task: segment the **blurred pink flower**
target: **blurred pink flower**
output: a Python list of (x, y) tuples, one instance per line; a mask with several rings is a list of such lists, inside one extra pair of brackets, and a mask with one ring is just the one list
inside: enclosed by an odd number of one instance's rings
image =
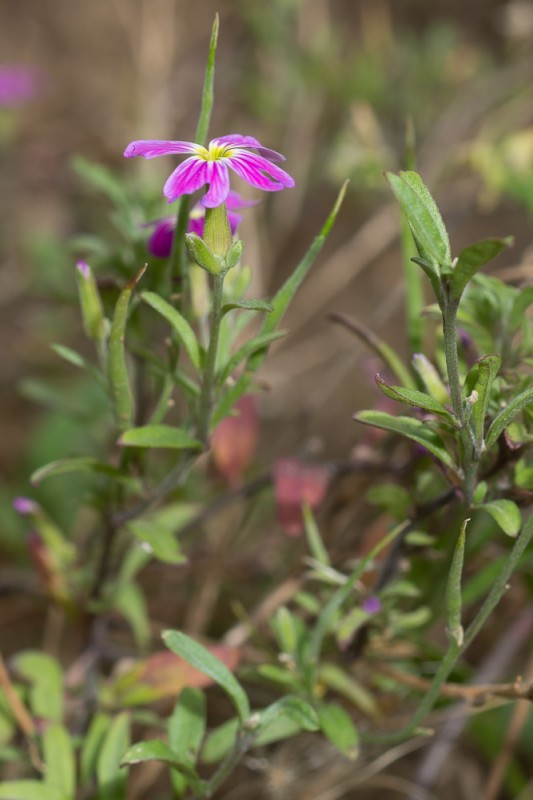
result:
[(287, 459), (277, 460), (274, 465), (273, 474), (276, 504), (278, 521), (287, 535), (292, 536), (297, 536), (301, 534), (304, 528), (302, 509), (302, 503), (307, 502), (312, 509), (317, 508), (325, 496), (331, 475), (330, 469), (324, 466), (307, 464), (296, 459)]
[(41, 77), (37, 70), (26, 65), (21, 65), (14, 64), (10, 65), (0, 65), (0, 107), (13, 107), (21, 105), (36, 95), (38, 91), (41, 81)]
[(239, 399), (235, 405), (236, 415), (225, 418), (216, 428), (211, 439), (211, 453), (215, 466), (228, 483), (234, 486), (239, 484), (246, 469), (252, 461), (255, 455), (259, 434), (259, 420), (255, 398), (251, 395), (245, 395)]
[(172, 154), (192, 153), (193, 154), (177, 167), (165, 183), (163, 191), (169, 202), (173, 202), (183, 194), (191, 194), (208, 183), (209, 189), (200, 202), (207, 208), (214, 208), (225, 202), (230, 190), (228, 166), (251, 186), (267, 191), (277, 191), (294, 186), (294, 180), (290, 175), (271, 162), (285, 160), (281, 154), (262, 146), (260, 142), (253, 137), (234, 134), (212, 139), (207, 148), (193, 142), (160, 140), (138, 140), (130, 143), (124, 153), (125, 158), (140, 156), (151, 158)]
[[(175, 216), (169, 216), (147, 224), (154, 228), (147, 245), (150, 253), (158, 258), (167, 258), (171, 255), (175, 223)], [(241, 214), (235, 213), (237, 209), (255, 206), (260, 201), (246, 201), (236, 192), (230, 190), (226, 199), (226, 203), (228, 211), (228, 219), (232, 234), (235, 234), (242, 219)], [(193, 232), (202, 238), (205, 218), (205, 208), (201, 203), (197, 203), (190, 212), (188, 232)]]

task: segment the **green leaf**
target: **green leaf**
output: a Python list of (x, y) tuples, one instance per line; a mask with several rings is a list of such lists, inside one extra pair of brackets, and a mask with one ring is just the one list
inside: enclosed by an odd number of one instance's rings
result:
[(464, 561), (466, 534), (466, 529), (469, 519), (466, 519), (461, 526), (457, 543), (454, 552), (448, 578), (446, 592), (446, 600), (448, 624), (448, 629), (450, 634), (455, 640), (458, 646), (461, 647), (463, 643), (464, 631), (461, 623), (462, 619), (462, 580)]
[(302, 503), (302, 513), (304, 522), (304, 526), (308, 544), (313, 557), (317, 562), (331, 567), (331, 562), (327, 551), (323, 542), (311, 508), (307, 502)]
[(43, 754), (46, 767), (45, 784), (56, 793), (57, 800), (73, 800), (75, 792), (75, 762), (71, 736), (64, 726), (58, 723), (51, 723), (46, 726), (43, 735)]
[(302, 730), (311, 731), (316, 731), (319, 727), (319, 723), (316, 711), (309, 703), (300, 698), (295, 695), (286, 695), (260, 712), (260, 716), (259, 729), (266, 729), (281, 716), (288, 717), (298, 724)]
[(219, 16), (216, 12), (212, 28), (207, 61), (202, 92), (201, 110), (197, 125), (194, 141), (204, 145), (207, 137), (214, 99), (214, 84), (216, 52), (219, 28)]
[(533, 402), (533, 387), (526, 390), (512, 399), (509, 403), (494, 419), (488, 430), (486, 438), (486, 448), (489, 449), (494, 445), (499, 437), (517, 415)]
[(173, 652), (181, 657), (196, 669), (209, 677), (226, 692), (234, 704), (241, 720), (244, 721), (250, 714), (249, 702), (246, 694), (236, 679), (227, 667), (204, 647), (188, 636), (178, 631), (166, 630), (162, 635), (165, 645)]
[(402, 435), (416, 442), (424, 447), (434, 456), (451, 469), (457, 473), (457, 469), (441, 438), (424, 423), (413, 418), (400, 416), (396, 417), (380, 411), (361, 411), (353, 417), (356, 421)]
[(14, 663), (17, 674), (30, 683), (29, 703), (32, 713), (37, 717), (58, 722), (62, 721), (63, 713), (63, 694), (64, 690), (63, 681), (63, 674), (59, 664), (54, 658), (42, 652), (29, 650), (15, 656)]
[(134, 428), (124, 431), (117, 443), (122, 446), (130, 446), (151, 448), (188, 449), (195, 450), (202, 449), (201, 443), (197, 440), (191, 437), (186, 430), (162, 424), (160, 425), (151, 425)]
[(195, 795), (198, 797), (204, 796), (200, 793), (202, 783), (194, 767), (189, 763), (180, 761), (176, 754), (161, 740), (155, 739), (132, 745), (124, 755), (121, 761), (121, 766), (140, 763), (148, 761), (160, 761), (167, 764), (172, 768), (185, 776), (193, 789), (200, 789), (200, 791), (195, 791)]
[(60, 800), (55, 790), (39, 781), (33, 780), (20, 780), (18, 781), (4, 781), (0, 786), (0, 800)]
[(200, 369), (201, 363), (200, 348), (194, 332), (190, 325), (180, 312), (158, 295), (150, 291), (142, 292), (141, 299), (149, 305), (168, 321), (179, 340), (183, 345), (190, 359), (196, 370)]
[[(471, 406), (472, 412), (471, 416), (473, 423), (474, 433), (478, 447), (481, 451), (483, 440), (485, 419), (490, 399), (492, 387), (501, 365), (501, 360), (500, 356), (494, 354), (490, 354), (478, 359), (472, 370), (477, 370), (477, 377), (472, 391), (477, 393), (477, 398), (471, 394), (469, 398), (472, 398)], [(466, 381), (468, 384), (468, 376)]]
[(272, 304), (266, 301), (258, 299), (240, 299), (242, 300), (237, 300), (227, 303), (222, 306), (222, 316), (234, 309), (240, 309), (254, 311), (258, 311), (270, 313), (274, 310)]
[[(187, 763), (195, 764), (198, 756), (205, 733), (206, 721), (205, 694), (199, 689), (186, 686), (182, 691), (173, 712), (168, 721), (167, 725), (169, 745), (180, 761)], [(178, 797), (182, 797), (187, 786), (187, 782), (181, 773), (172, 773), (171, 778), (174, 790)]]
[(502, 530), (508, 535), (512, 537), (516, 537), (521, 529), (522, 523), (521, 513), (519, 508), (513, 501), (505, 499), (498, 499), (477, 506), (478, 510), (483, 510), (490, 514)]
[[(341, 188), (334, 205), (320, 232), (313, 242), (307, 253), (291, 275), (278, 291), (272, 301), (273, 310), (263, 321), (260, 331), (260, 335), (265, 335), (273, 332), (277, 327), (285, 313), (297, 290), (309, 271), (315, 259), (325, 243), (338, 214), (347, 190), (348, 182), (346, 181)], [(264, 350), (259, 350), (248, 361), (248, 369), (255, 372), (264, 360), (266, 354)]]
[(212, 764), (221, 761), (232, 749), (235, 743), (240, 727), (239, 719), (235, 718), (229, 720), (210, 732), (201, 751), (201, 762), (207, 764)]
[(84, 737), (80, 757), (80, 775), (82, 787), (86, 785), (95, 773), (98, 756), (109, 727), (111, 719), (110, 715), (98, 711), (92, 718), (86, 734)]
[(379, 389), (390, 398), (427, 411), (441, 417), (447, 422), (454, 427), (458, 428), (458, 423), (454, 416), (439, 402), (429, 395), (420, 391), (399, 386), (392, 386), (388, 384), (377, 374), (375, 379)]
[(122, 181), (117, 178), (113, 173), (101, 165), (90, 161), (80, 156), (75, 156), (72, 160), (72, 167), (75, 173), (88, 185), (92, 188), (104, 194), (112, 200), (115, 204), (119, 205), (127, 202), (127, 198), (124, 189)]
[(103, 376), (94, 366), (76, 351), (61, 344), (55, 343), (51, 344), (51, 348), (56, 354), (67, 362), (77, 367), (88, 371), (101, 382), (103, 382)]
[(318, 675), (320, 682), (344, 697), (356, 706), (359, 710), (372, 719), (377, 720), (381, 718), (382, 714), (377, 701), (372, 692), (360, 683), (344, 669), (335, 664), (322, 662), (319, 669)]
[(451, 251), (448, 235), (437, 205), (419, 175), (412, 171), (404, 171), (396, 175), (388, 172), (386, 176), (411, 229), (420, 257), (430, 265), (437, 276), (440, 272), (440, 268), (445, 267), (451, 264)]
[(125, 800), (126, 794), (127, 772), (121, 766), (122, 757), (129, 747), (130, 741), (130, 717), (127, 712), (123, 712), (114, 719), (109, 727), (98, 756), (96, 769), (99, 792), (99, 800)]
[(76, 457), (70, 458), (62, 459), (48, 463), (34, 472), (31, 476), (30, 480), (33, 486), (37, 486), (45, 479), (56, 476), (74, 473), (94, 473), (103, 475), (121, 481), (125, 481), (131, 483), (132, 479), (113, 466), (94, 458), (88, 457)]
[(119, 611), (128, 622), (133, 632), (136, 644), (141, 650), (146, 648), (149, 645), (151, 636), (150, 624), (145, 597), (139, 586), (132, 582), (120, 584), (114, 590), (111, 603), (111, 607)]
[(340, 705), (333, 703), (319, 705), (318, 714), (321, 728), (324, 734), (341, 753), (351, 760), (356, 760), (359, 754), (359, 737), (354, 724), (350, 716)]
[(479, 242), (466, 248), (461, 252), (453, 269), (451, 281), (452, 295), (455, 300), (459, 300), (466, 286), (479, 269), (495, 257), (506, 247), (512, 245), (512, 238), (505, 238), (503, 239), (490, 239)]
[(520, 289), (518, 294), (514, 299), (509, 316), (509, 329), (512, 331), (516, 331), (524, 320), (526, 310), (533, 304), (533, 286), (529, 286)]
[(141, 519), (142, 520), (136, 520), (128, 524), (128, 528), (133, 535), (142, 543), (144, 550), (154, 555), (160, 562), (171, 564), (177, 564), (184, 563), (186, 559), (176, 538), (173, 531), (169, 530), (164, 525), (159, 525), (153, 521)]
[(270, 344), (286, 335), (286, 331), (275, 331), (267, 334), (261, 334), (253, 339), (246, 341), (231, 357), (217, 375), (217, 381), (222, 384), (232, 373), (240, 363), (258, 352), (265, 350)]
[(125, 349), (125, 336), (130, 300), (134, 288), (146, 270), (143, 267), (121, 292), (116, 303), (112, 321), (109, 339), (108, 375), (117, 427), (122, 431), (132, 426), (134, 415), (134, 402), (129, 380)]

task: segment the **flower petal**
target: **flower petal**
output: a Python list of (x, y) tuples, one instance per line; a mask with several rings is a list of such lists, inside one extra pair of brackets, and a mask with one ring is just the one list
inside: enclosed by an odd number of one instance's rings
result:
[(235, 234), (239, 225), (242, 220), (242, 215), (236, 213), (228, 210), (228, 220), (232, 234)]
[(231, 134), (214, 139), (211, 143), (217, 145), (229, 145), (249, 147), (255, 149), (264, 157), (272, 161), (285, 161), (285, 157), (278, 152), (265, 147), (254, 137), (237, 134)]
[(226, 204), (228, 211), (236, 210), (242, 208), (246, 208), (256, 206), (261, 202), (258, 200), (246, 200), (237, 192), (230, 190), (226, 199)]
[(170, 203), (183, 194), (191, 194), (202, 186), (208, 182), (207, 167), (207, 162), (195, 156), (187, 159), (177, 167), (167, 180), (162, 191)]
[(229, 192), (229, 176), (227, 166), (221, 161), (211, 161), (206, 163), (208, 164), (208, 172), (209, 190), (204, 196), (201, 201), (204, 206), (208, 208), (213, 208), (219, 206), (224, 203)]
[(287, 173), (261, 156), (241, 150), (239, 150), (226, 159), (229, 166), (242, 178), (251, 185), (266, 191), (278, 191), (284, 188), (292, 188), (295, 184), (294, 179)]
[(165, 140), (137, 140), (130, 143), (124, 152), (124, 157), (129, 158), (136, 156), (142, 156), (146, 158), (152, 158), (165, 155), (180, 153), (198, 153), (199, 145), (190, 142)]

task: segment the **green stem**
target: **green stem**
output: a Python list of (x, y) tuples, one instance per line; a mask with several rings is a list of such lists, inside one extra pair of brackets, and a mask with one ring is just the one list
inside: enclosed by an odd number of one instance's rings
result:
[(453, 640), (441, 662), (432, 684), (419, 706), (408, 725), (401, 730), (390, 734), (368, 734), (364, 737), (367, 741), (377, 743), (391, 743), (403, 740), (414, 734), (422, 721), (431, 710), (439, 695), (442, 687), (452, 671), (459, 657), (474, 640), (507, 590), (507, 585), (523, 554), (533, 538), (533, 512), (529, 517), (514, 545), (505, 564), (480, 610), (466, 631), (461, 647)]
[(197, 436), (207, 446), (209, 432), (212, 403), (213, 387), (215, 376), (217, 351), (222, 317), (223, 287), (225, 271), (214, 277), (213, 289), (209, 347), (207, 353), (202, 383), (198, 414)]
[(246, 732), (240, 731), (233, 748), (210, 779), (205, 787), (205, 798), (211, 798), (216, 791), (225, 781), (238, 765), (243, 757), (253, 744), (257, 734), (253, 732)]

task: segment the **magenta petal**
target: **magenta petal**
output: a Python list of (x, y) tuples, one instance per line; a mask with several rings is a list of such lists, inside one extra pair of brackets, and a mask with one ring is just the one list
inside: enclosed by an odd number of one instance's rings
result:
[(190, 142), (181, 141), (159, 140), (137, 140), (130, 143), (124, 152), (124, 156), (127, 158), (138, 156), (142, 156), (146, 158), (152, 158), (170, 154), (185, 153), (196, 153), (198, 150), (198, 145)]
[(229, 192), (229, 177), (226, 165), (220, 161), (210, 161), (208, 164), (208, 172), (209, 190), (203, 198), (201, 202), (205, 207), (210, 208), (217, 207), (224, 203)]
[(188, 233), (194, 233), (200, 237), (203, 237), (204, 226), (205, 220), (205, 216), (199, 217), (189, 217)]
[(294, 179), (286, 172), (259, 155), (241, 151), (227, 159), (230, 167), (242, 178), (251, 185), (266, 191), (278, 191), (284, 188), (292, 188), (295, 184)]
[(242, 215), (238, 214), (234, 212), (228, 211), (228, 220), (232, 234), (235, 234), (240, 223), (242, 219)]
[(231, 135), (228, 135), (212, 140), (215, 144), (239, 146), (254, 148), (264, 157), (272, 161), (284, 161), (285, 157), (278, 152), (265, 147), (254, 137), (248, 136), (243, 136), (239, 134), (235, 134)]
[(251, 207), (258, 205), (261, 202), (258, 200), (246, 200), (237, 192), (230, 190), (226, 199), (226, 204), (228, 211)]
[(187, 159), (177, 167), (167, 180), (162, 191), (170, 203), (180, 196), (184, 194), (191, 194), (202, 186), (208, 182), (207, 167), (207, 162), (195, 156)]

